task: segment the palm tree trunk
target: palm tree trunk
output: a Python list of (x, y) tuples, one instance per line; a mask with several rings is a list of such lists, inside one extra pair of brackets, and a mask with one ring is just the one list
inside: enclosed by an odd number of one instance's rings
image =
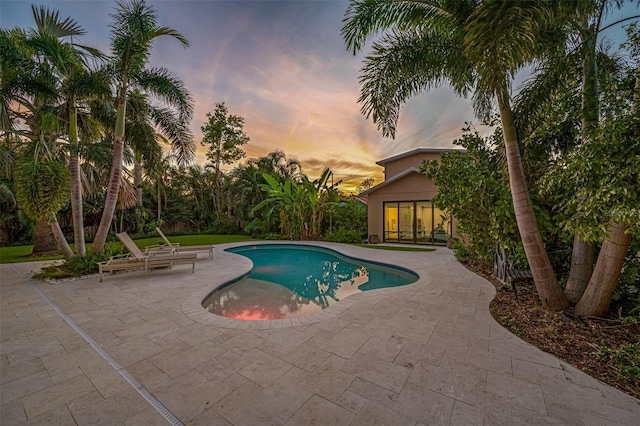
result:
[(125, 125), (126, 103), (126, 98), (124, 88), (123, 90), (120, 99), (124, 99), (118, 107), (112, 160), (112, 164), (105, 203), (101, 220), (92, 245), (92, 252), (96, 253), (103, 250), (106, 240), (113, 218), (117, 203), (121, 177), (122, 173), (123, 161)]
[(608, 235), (604, 240), (595, 268), (584, 294), (578, 303), (575, 307), (575, 314), (582, 316), (600, 316), (604, 314), (608, 311), (625, 259), (625, 256), (631, 243), (631, 234), (626, 232), (627, 226), (624, 222), (618, 223), (610, 218)]
[(141, 160), (136, 153), (136, 158), (134, 162), (133, 175), (135, 192), (136, 194), (136, 203), (138, 207), (142, 207), (143, 203), (142, 198), (142, 174), (143, 170)]
[(76, 154), (71, 154), (69, 164), (69, 169), (71, 185), (71, 203), (74, 233), (74, 241), (76, 253), (82, 257), (86, 252), (86, 248), (84, 230), (84, 218), (82, 196), (82, 192), (80, 172), (79, 160)]
[[(589, 27), (586, 17), (582, 26), (589, 29), (582, 36), (583, 61), (582, 66), (583, 75), (582, 90), (582, 143), (588, 143), (593, 132), (597, 129), (599, 122), (599, 86), (596, 57), (596, 29)], [(570, 303), (574, 305), (580, 300), (588, 284), (593, 271), (594, 257), (594, 245), (584, 241), (576, 234), (574, 238), (570, 271), (567, 283), (565, 287), (565, 294)], [(578, 215), (584, 214), (578, 210)]]
[(74, 231), (74, 241), (76, 254), (83, 256), (86, 252), (84, 229), (84, 224), (83, 203), (80, 168), (77, 152), (78, 145), (77, 128), (77, 111), (75, 107), (75, 99), (72, 98), (70, 102), (72, 106), (69, 118), (69, 141), (71, 146), (71, 150), (69, 162), (69, 170), (71, 189), (71, 200), (72, 216)]
[(56, 218), (54, 220), (50, 225), (52, 231), (58, 247), (59, 247), (67, 261), (71, 259), (75, 255), (65, 238), (64, 235)]
[[(623, 222), (617, 223), (612, 217), (608, 224), (609, 230), (600, 251), (593, 274), (582, 297), (575, 308), (575, 314), (583, 316), (601, 316), (608, 310), (623, 266), (626, 254), (631, 244), (631, 233), (626, 233), (627, 224)], [(640, 66), (638, 66), (633, 97), (633, 113), (637, 114), (640, 108)]]
[(134, 186), (136, 203), (135, 215), (136, 221), (136, 232), (139, 234), (143, 233), (142, 204), (143, 206), (142, 195), (142, 165), (141, 160), (138, 153), (136, 154), (134, 162), (133, 173)]
[(593, 244), (584, 241), (576, 234), (574, 238), (571, 262), (571, 268), (564, 292), (570, 304), (575, 305), (582, 297), (592, 275), (593, 271), (593, 265), (595, 257), (595, 250)]
[(161, 195), (162, 197), (161, 189), (161, 185), (159, 180), (158, 179), (157, 186), (157, 219), (159, 222), (161, 218), (162, 204)]
[(504, 86), (497, 94), (506, 153), (508, 168), (510, 187), (518, 229), (523, 242), (525, 252), (534, 280), (539, 297), (542, 304), (552, 310), (563, 310), (569, 305), (559, 285), (543, 243), (529, 195), (521, 158), (513, 113), (509, 101), (508, 89)]
[(32, 255), (41, 255), (53, 253), (59, 253), (58, 246), (50, 225), (44, 221), (36, 221), (34, 242), (32, 250)]
[(222, 217), (221, 212), (221, 198), (220, 165), (220, 161), (218, 161), (216, 165), (215, 180), (215, 200), (216, 216), (219, 221)]

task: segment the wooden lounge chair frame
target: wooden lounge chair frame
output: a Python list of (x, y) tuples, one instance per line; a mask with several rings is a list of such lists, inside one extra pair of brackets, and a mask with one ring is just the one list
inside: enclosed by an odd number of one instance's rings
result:
[(155, 268), (166, 267), (171, 267), (176, 264), (183, 264), (192, 263), (192, 274), (195, 269), (195, 262), (197, 258), (197, 253), (178, 253), (173, 251), (169, 252), (165, 251), (157, 252), (152, 251), (145, 253), (142, 252), (128, 235), (124, 232), (115, 234), (130, 252), (130, 254), (111, 257), (108, 261), (98, 263), (99, 269), (100, 282), (103, 282), (103, 272), (108, 271), (111, 273), (118, 270), (126, 270), (144, 267), (145, 271), (145, 276)]
[(151, 247), (149, 251), (157, 251), (155, 250), (166, 251), (167, 248), (174, 249), (178, 253), (208, 253), (208, 258), (213, 259), (215, 247), (214, 245), (202, 245), (186, 246), (182, 246), (178, 243), (171, 243), (159, 227), (155, 228), (168, 247), (157, 246)]

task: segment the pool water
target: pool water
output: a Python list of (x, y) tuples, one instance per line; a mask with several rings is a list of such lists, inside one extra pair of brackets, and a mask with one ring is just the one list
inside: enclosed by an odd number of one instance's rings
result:
[(267, 320), (297, 317), (319, 312), (355, 293), (381, 288), (401, 286), (415, 282), (418, 278), (417, 274), (405, 269), (377, 263), (373, 263), (342, 255), (332, 250), (308, 245), (278, 244), (265, 244), (236, 247), (225, 250), (247, 257), (255, 264), (249, 275), (239, 281), (221, 287), (211, 293), (202, 303), (209, 312), (231, 318), (251, 320)]

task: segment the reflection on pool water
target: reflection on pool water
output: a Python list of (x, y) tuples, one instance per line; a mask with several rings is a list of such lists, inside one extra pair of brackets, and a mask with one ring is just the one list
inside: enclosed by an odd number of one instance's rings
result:
[(231, 318), (250, 320), (266, 320), (290, 318), (308, 315), (322, 310), (355, 293), (379, 288), (401, 286), (415, 282), (418, 278), (417, 274), (405, 269), (389, 265), (368, 262), (358, 259), (344, 256), (332, 250), (313, 246), (288, 244), (266, 244), (235, 247), (226, 250), (249, 258), (255, 266), (248, 276), (237, 282), (218, 288), (205, 298), (202, 304), (209, 312)]

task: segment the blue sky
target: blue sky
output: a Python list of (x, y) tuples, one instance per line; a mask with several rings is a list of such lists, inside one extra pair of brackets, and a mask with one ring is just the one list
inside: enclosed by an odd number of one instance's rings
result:
[[(369, 177), (382, 180), (382, 168), (375, 165), (376, 161), (419, 147), (451, 147), (454, 139), (460, 136), (465, 122), (473, 122), (478, 129), (486, 131), (474, 118), (470, 100), (457, 98), (448, 88), (440, 88), (418, 96), (407, 103), (402, 112), (395, 141), (379, 135), (374, 124), (360, 115), (358, 77), (364, 55), (354, 56), (347, 52), (339, 31), (348, 2), (341, 0), (309, 1), (265, 1), (166, 0), (149, 2), (156, 8), (160, 25), (172, 27), (182, 33), (192, 44), (185, 50), (172, 38), (158, 39), (151, 58), (152, 65), (166, 67), (181, 77), (195, 98), (195, 112), (192, 127), (198, 146), (202, 136), (200, 128), (205, 122), (207, 112), (213, 112), (216, 103), (225, 102), (230, 112), (245, 117), (245, 131), (252, 140), (244, 147), (248, 157), (257, 157), (280, 148), (290, 157), (298, 159), (309, 176), (316, 177), (326, 165), (331, 168), (336, 178), (346, 181), (342, 189), (348, 191)], [(61, 17), (71, 16), (88, 30), (81, 42), (109, 52), (109, 15), (116, 4), (112, 1), (23, 1), (1, 0), (0, 5), (0, 24), (3, 28), (32, 26), (31, 3), (45, 5), (60, 12)], [(627, 15), (638, 12), (635, 2), (624, 11)], [(197, 161), (204, 163), (204, 148), (199, 147)], [(618, 31), (611, 36), (619, 37)]]

